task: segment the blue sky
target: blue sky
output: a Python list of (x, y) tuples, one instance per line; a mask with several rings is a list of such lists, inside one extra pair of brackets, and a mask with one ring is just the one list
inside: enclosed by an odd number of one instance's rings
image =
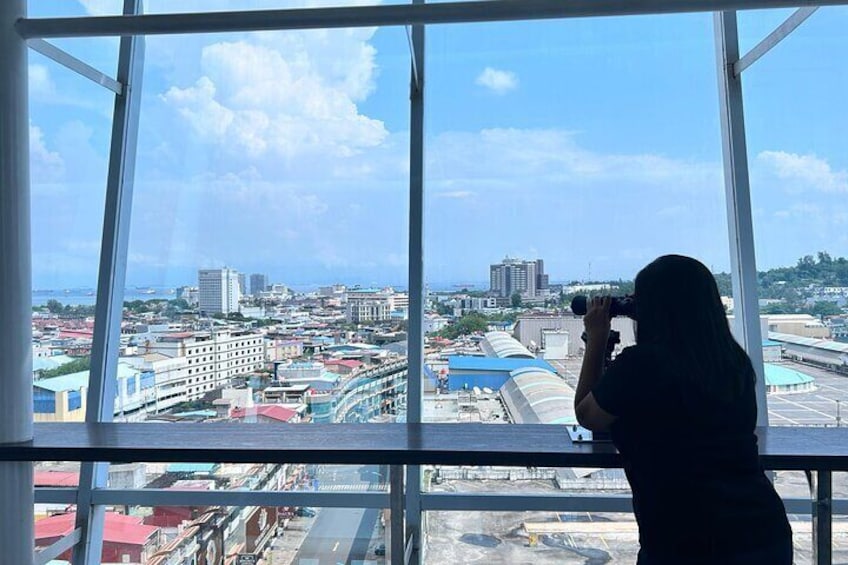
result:
[[(430, 284), (486, 282), (489, 265), (508, 255), (544, 259), (552, 280), (630, 277), (656, 255), (674, 252), (694, 255), (718, 271), (729, 267), (711, 14), (441, 26), (428, 28), (426, 82), (425, 270)], [(197, 268), (227, 265), (246, 272), (267, 272), (273, 280), (298, 285), (340, 282), (406, 286), (409, 49), (403, 28), (148, 38), (128, 273), (129, 285), (174, 285), (194, 282)], [(848, 174), (846, 94), (847, 9), (823, 8), (744, 76), (758, 267), (792, 264), (799, 256), (825, 249), (834, 255), (848, 255)], [(112, 108), (110, 93), (33, 53), (30, 58), (34, 285), (39, 289), (95, 284)], [(118, 41), (106, 38), (56, 42), (99, 69), (114, 75)], [(32, 16), (117, 13), (116, 0), (30, 1)], [(740, 18), (743, 50), (751, 47), (792, 11), (744, 12)], [(179, 9), (225, 9), (245, 2), (185, 0)], [(174, 2), (147, 1), (148, 12), (173, 10)], [(279, 1), (246, 3), (250, 7), (281, 6)]]

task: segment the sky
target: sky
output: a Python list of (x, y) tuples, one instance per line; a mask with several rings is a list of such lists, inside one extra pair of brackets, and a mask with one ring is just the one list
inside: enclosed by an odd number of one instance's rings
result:
[[(427, 28), (425, 75), (425, 280), (432, 286), (486, 284), (489, 265), (509, 257), (542, 258), (552, 281), (630, 278), (651, 259), (666, 253), (692, 254), (717, 272), (729, 270), (712, 14), (432, 26)], [(410, 56), (404, 28), (381, 28), (147, 37), (127, 277), (128, 286), (196, 285), (196, 269), (226, 266), (295, 286), (341, 283), (407, 286)], [(848, 8), (823, 8), (744, 74), (745, 111), (758, 269), (794, 264), (799, 257), (824, 250), (835, 256), (848, 256), (848, 115), (845, 111)], [(34, 288), (65, 288), (96, 285), (113, 100), (110, 92), (31, 51), (29, 63)], [(326, 5), (315, 1), (147, 0), (146, 12)], [(116, 74), (118, 41), (113, 38), (54, 40), (57, 45), (109, 75)], [(119, 13), (118, 0), (30, 0), (30, 17)], [(741, 50), (747, 51), (791, 13), (791, 9), (740, 13)]]

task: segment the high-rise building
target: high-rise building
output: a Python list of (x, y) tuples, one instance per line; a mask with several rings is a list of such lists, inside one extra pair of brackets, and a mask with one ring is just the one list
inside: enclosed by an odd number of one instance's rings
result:
[(246, 274), (242, 273), (238, 273), (239, 291), (239, 296), (244, 295), (248, 293)]
[(227, 314), (238, 311), (238, 307), (240, 295), (238, 274), (236, 270), (224, 267), (223, 269), (206, 269), (198, 271), (198, 290), (199, 310), (208, 314), (217, 313)]
[(261, 292), (267, 291), (267, 275), (261, 274), (251, 274), (250, 279), (250, 294), (256, 296)]
[(490, 265), (490, 291), (501, 297), (509, 297), (517, 292), (523, 297), (534, 297), (538, 295), (540, 290), (548, 287), (548, 279), (544, 272), (544, 262), (540, 259), (532, 261), (528, 261), (506, 257), (501, 263)]

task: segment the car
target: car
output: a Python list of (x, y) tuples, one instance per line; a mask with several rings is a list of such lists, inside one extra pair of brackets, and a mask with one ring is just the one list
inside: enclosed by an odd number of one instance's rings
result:
[(377, 556), (385, 556), (386, 554), (386, 549), (385, 544), (381, 543), (374, 548), (374, 554)]
[(308, 507), (299, 507), (296, 512), (296, 515), (302, 517), (315, 517), (317, 513), (315, 509)]

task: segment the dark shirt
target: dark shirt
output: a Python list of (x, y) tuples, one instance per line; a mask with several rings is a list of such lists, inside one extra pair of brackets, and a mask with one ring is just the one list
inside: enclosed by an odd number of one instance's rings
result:
[(625, 471), (633, 493), (634, 511), (639, 527), (641, 547), (654, 555), (677, 556), (721, 556), (778, 543), (792, 535), (782, 502), (764, 473), (759, 458), (755, 433), (756, 405), (753, 378), (738, 399), (723, 403), (692, 390), (655, 348), (638, 345), (624, 349), (610, 365), (592, 391), (600, 408), (617, 417), (611, 428), (612, 441), (625, 459)]

